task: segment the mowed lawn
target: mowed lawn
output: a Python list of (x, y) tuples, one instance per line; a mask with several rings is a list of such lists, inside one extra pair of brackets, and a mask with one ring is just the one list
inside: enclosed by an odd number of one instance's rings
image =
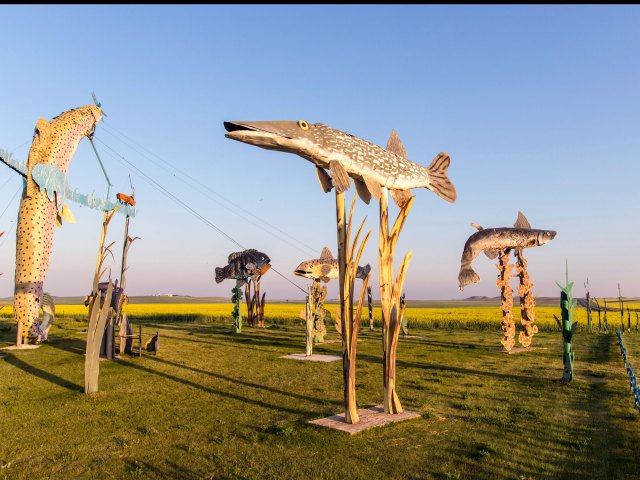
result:
[[(412, 337), (400, 339), (398, 350), (398, 392), (405, 408), (423, 413), (421, 418), (367, 431), (353, 436), (311, 425), (307, 421), (343, 412), (341, 363), (315, 363), (281, 359), (282, 355), (304, 352), (304, 327), (297, 325), (277, 325), (261, 330), (245, 327), (242, 334), (233, 334), (231, 324), (159, 321), (149, 317), (144, 320), (144, 334), (160, 331), (160, 354), (101, 362), (100, 392), (92, 397), (82, 394), (86, 322), (60, 318), (52, 330), (50, 341), (35, 351), (1, 351), (0, 370), (0, 478), (56, 478), (367, 479), (443, 479), (638, 478), (640, 464), (640, 428), (615, 335), (577, 333), (574, 344), (577, 379), (567, 387), (558, 383), (562, 373), (562, 340), (559, 332), (543, 332), (534, 337), (535, 350), (511, 355), (501, 353), (499, 320), (493, 330), (411, 328)], [(357, 390), (359, 407), (378, 405), (382, 400), (380, 331), (363, 328), (358, 345)], [(624, 335), (630, 361), (640, 367), (640, 336)], [(10, 345), (16, 332), (10, 318), (0, 319), (0, 345)], [(315, 353), (340, 354), (340, 342), (316, 346)], [(328, 340), (340, 338), (329, 328)]]

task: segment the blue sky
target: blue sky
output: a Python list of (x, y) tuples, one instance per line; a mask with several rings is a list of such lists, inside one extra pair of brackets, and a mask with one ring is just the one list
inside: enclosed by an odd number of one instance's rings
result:
[[(109, 117), (96, 130), (97, 145), (117, 191), (128, 191), (130, 170), (103, 145), (108, 145), (244, 246), (267, 252), (275, 269), (303, 288), (307, 281), (290, 273), (301, 260), (317, 257), (325, 244), (336, 253), (334, 195), (321, 193), (312, 164), (297, 156), (259, 149), (224, 138), (224, 120), (299, 120), (323, 123), (384, 146), (392, 129), (397, 130), (411, 160), (427, 165), (440, 150), (452, 155), (449, 175), (459, 194), (454, 205), (421, 188), (397, 248), (397, 266), (406, 251), (414, 250), (405, 288), (408, 299), (462, 298), (473, 295), (498, 296), (493, 262), (482, 256), (473, 264), (482, 281), (458, 292), (457, 279), (464, 242), (474, 231), (471, 221), (487, 227), (512, 226), (520, 209), (534, 227), (558, 230), (555, 241), (527, 252), (535, 295), (557, 295), (567, 259), (576, 297), (584, 294), (583, 283), (588, 275), (593, 296), (616, 295), (619, 281), (624, 296), (638, 295), (638, 208), (640, 96), (640, 7), (634, 6), (10, 6), (0, 6), (3, 29), (0, 57), (4, 66), (0, 82), (0, 145), (25, 160), (37, 117), (49, 119), (67, 109), (91, 103), (91, 91), (95, 91)], [(214, 283), (214, 271), (238, 247), (132, 173), (141, 212), (131, 223), (131, 233), (143, 238), (131, 248), (127, 288), (131, 295), (165, 293), (229, 296), (232, 282)], [(85, 295), (90, 289), (100, 231), (101, 213), (70, 204), (79, 223), (58, 229), (45, 289), (56, 295)], [(7, 167), (0, 170), (0, 219), (0, 273), (0, 298), (13, 293), (16, 221), (20, 180)], [(83, 140), (70, 167), (69, 182), (87, 191), (104, 192), (107, 186), (89, 144)], [(377, 277), (377, 205), (357, 202), (356, 221), (367, 215), (366, 227), (375, 230), (364, 256)], [(274, 272), (267, 273), (262, 287), (272, 299), (302, 298), (302, 293)], [(118, 217), (109, 231), (119, 253), (124, 221)], [(330, 283), (330, 296), (336, 296), (337, 286)]]

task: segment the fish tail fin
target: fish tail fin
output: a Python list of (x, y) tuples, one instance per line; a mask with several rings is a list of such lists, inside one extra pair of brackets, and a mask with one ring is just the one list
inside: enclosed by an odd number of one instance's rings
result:
[(360, 278), (363, 280), (365, 279), (370, 272), (371, 271), (371, 267), (370, 264), (366, 264), (362, 269)]
[(466, 267), (461, 269), (458, 277), (459, 281), (459, 287), (461, 291), (465, 288), (464, 287), (470, 284), (476, 283), (480, 281), (479, 275), (470, 267)]
[(441, 152), (434, 159), (428, 168), (430, 186), (426, 187), (447, 201), (452, 203), (456, 201), (457, 195), (455, 188), (447, 176), (447, 170), (450, 164), (450, 158), (448, 154)]
[(226, 275), (225, 268), (220, 267), (216, 267), (215, 270), (215, 279), (216, 283), (219, 283), (223, 281), (226, 277)]

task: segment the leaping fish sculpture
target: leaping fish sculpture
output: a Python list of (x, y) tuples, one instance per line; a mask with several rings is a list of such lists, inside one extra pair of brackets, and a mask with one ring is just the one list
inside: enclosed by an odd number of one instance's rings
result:
[[(334, 258), (328, 247), (324, 247), (319, 258), (301, 262), (294, 271), (295, 275), (316, 280), (321, 280), (326, 283), (333, 279), (338, 278), (339, 272), (338, 263), (338, 259)], [(366, 278), (372, 268), (368, 264), (363, 267), (358, 266), (356, 277), (362, 279)]]
[(229, 278), (238, 280), (238, 286), (246, 283), (249, 278), (259, 274), (263, 275), (270, 269), (270, 258), (265, 254), (254, 249), (249, 249), (244, 251), (231, 253), (228, 258), (228, 265), (224, 267), (219, 267), (215, 268), (215, 280), (217, 284)]
[(344, 192), (350, 188), (349, 176), (353, 179), (358, 194), (364, 202), (368, 204), (372, 196), (379, 200), (382, 194), (381, 186), (389, 189), (396, 203), (401, 207), (411, 196), (410, 189), (422, 187), (428, 188), (449, 202), (456, 201), (456, 190), (446, 175), (450, 162), (450, 156), (445, 153), (439, 153), (428, 167), (424, 167), (408, 159), (403, 145), (396, 133), (392, 132), (386, 149), (342, 131), (334, 129), (320, 123), (311, 124), (304, 120), (296, 121), (224, 122), (227, 138), (263, 148), (296, 154), (316, 165), (317, 176), (323, 191), (329, 192), (334, 185), (338, 192)]
[(61, 225), (62, 220), (75, 221), (57, 190), (40, 187), (35, 177), (45, 175), (49, 172), (61, 172), (63, 184), (72, 158), (81, 139), (94, 130), (103, 115), (99, 106), (89, 105), (64, 112), (49, 122), (42, 118), (38, 119), (26, 167), (25, 183), (19, 209), (17, 230), (14, 308), (17, 322), (22, 325), (21, 337), (46, 337), (37, 321), (43, 292), (43, 286), (49, 263), (53, 244), (55, 224)]
[(459, 286), (462, 291), (465, 286), (478, 282), (481, 278), (471, 267), (472, 262), (482, 251), (491, 259), (496, 259), (502, 249), (522, 249), (546, 244), (556, 236), (556, 231), (533, 229), (524, 215), (518, 211), (518, 217), (513, 228), (494, 228), (484, 229), (478, 224), (470, 224), (480, 230), (468, 238), (464, 246), (461, 262), (461, 268), (459, 274)]

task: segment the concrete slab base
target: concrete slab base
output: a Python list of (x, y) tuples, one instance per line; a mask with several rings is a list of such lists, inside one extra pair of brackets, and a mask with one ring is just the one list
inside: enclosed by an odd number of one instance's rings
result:
[(30, 350), (39, 348), (43, 345), (39, 344), (24, 344), (19, 346), (13, 345), (1, 348), (0, 349), (1, 350)]
[(349, 424), (345, 422), (345, 417), (344, 413), (339, 414), (324, 418), (310, 421), (308, 423), (334, 429), (348, 433), (352, 435), (371, 428), (382, 426), (387, 424), (421, 417), (420, 412), (409, 411), (405, 410), (402, 414), (385, 414), (383, 405), (379, 405), (365, 409), (359, 409), (358, 414), (361, 421), (357, 424)]
[(426, 339), (429, 338), (425, 336), (413, 335), (407, 335), (403, 336), (402, 334), (398, 337), (401, 338), (415, 338), (422, 339)]
[(314, 354), (307, 356), (304, 354), (292, 354), (280, 357), (281, 358), (297, 360), (302, 360), (320, 362), (330, 362), (342, 360), (342, 357), (333, 355), (328, 355)]
[(523, 352), (535, 350), (542, 348), (543, 347), (539, 347), (531, 346), (526, 348), (521, 346), (517, 346), (519, 347), (514, 347), (509, 351), (505, 350), (504, 348), (500, 350), (502, 353), (513, 354), (521, 353)]

